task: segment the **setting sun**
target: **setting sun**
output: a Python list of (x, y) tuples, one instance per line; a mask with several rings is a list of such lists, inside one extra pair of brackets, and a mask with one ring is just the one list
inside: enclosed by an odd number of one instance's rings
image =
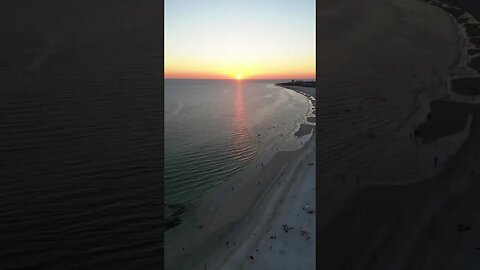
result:
[[(304, 1), (278, 0), (274, 5), (268, 1), (257, 1), (253, 0), (241, 1), (228, 1), (206, 0), (202, 1), (188, 0), (183, 1), (173, 0), (165, 0), (165, 30), (164, 65), (165, 69), (164, 78), (171, 79), (217, 79), (240, 80), (275, 79), (315, 79), (315, 1), (311, 0)], [(285, 20), (285, 14), (289, 14), (289, 20)], [(184, 9), (188, 2), (189, 9)]]

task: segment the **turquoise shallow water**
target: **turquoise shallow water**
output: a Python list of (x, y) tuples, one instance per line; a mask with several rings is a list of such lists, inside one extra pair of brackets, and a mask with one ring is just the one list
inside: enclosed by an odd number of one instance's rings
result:
[(172, 215), (176, 211), (189, 207), (206, 192), (231, 180), (246, 168), (246, 166), (294, 133), (300, 122), (304, 121), (310, 106), (306, 98), (298, 93), (275, 86), (276, 81), (193, 80), (166, 80), (165, 85), (165, 188), (166, 216)]

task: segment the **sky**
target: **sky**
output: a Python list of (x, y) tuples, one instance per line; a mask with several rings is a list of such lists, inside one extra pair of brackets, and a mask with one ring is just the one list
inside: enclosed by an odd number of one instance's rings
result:
[(164, 26), (165, 40), (164, 52), (165, 78), (230, 79), (315, 79), (315, 0), (165, 0), (165, 22)]

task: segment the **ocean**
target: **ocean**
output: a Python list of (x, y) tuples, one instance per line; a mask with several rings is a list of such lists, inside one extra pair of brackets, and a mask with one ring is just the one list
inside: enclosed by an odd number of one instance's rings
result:
[(163, 98), (161, 65), (163, 61), (161, 2), (148, 0), (141, 3), (129, 1), (1, 1), (0, 6), (0, 38), (0, 174), (0, 269), (161, 269), (163, 264), (162, 195), (162, 148)]
[(474, 16), (479, 20), (480, 18), (480, 5), (479, 1), (473, 0), (442, 0), (441, 2), (460, 8), (465, 11), (468, 12)]
[(165, 189), (166, 219), (170, 221), (169, 227), (174, 227), (182, 222), (184, 216), (205, 193), (213, 190), (217, 187), (231, 181), (251, 164), (277, 147), (282, 151), (298, 142), (294, 135), (300, 124), (305, 122), (311, 110), (311, 105), (306, 97), (294, 91), (275, 86), (280, 80), (263, 81), (209, 80), (194, 80), (166, 79), (165, 84), (165, 137)]

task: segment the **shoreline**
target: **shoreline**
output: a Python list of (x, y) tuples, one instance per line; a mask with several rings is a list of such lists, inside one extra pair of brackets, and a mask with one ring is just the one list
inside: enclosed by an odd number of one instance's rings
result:
[(312, 105), (314, 110), (315, 110), (316, 104), (316, 87), (308, 87), (297, 85), (292, 85), (289, 83), (278, 83), (274, 85), (284, 88), (297, 92), (303, 95), (309, 99)]
[[(309, 101), (311, 105), (311, 110), (307, 116), (308, 116), (305, 123), (300, 124), (299, 128), (294, 135), (297, 137), (301, 137), (312, 133), (312, 132), (316, 127), (316, 114), (315, 116), (316, 108), (316, 100), (315, 96), (316, 88), (308, 86), (308, 87), (303, 86), (299, 85), (292, 85), (292, 83), (277, 83), (276, 85), (280, 87), (294, 91), (301, 94), (306, 97)], [(313, 84), (316, 82), (308, 82), (309, 84)]]
[[(300, 148), (311, 136), (311, 129), (302, 126), (312, 121), (311, 117), (307, 117), (311, 114), (311, 101), (307, 101), (310, 105), (306, 104), (308, 108), (304, 116), (305, 119), (299, 118), (291, 122), (292, 124), (286, 131), (281, 133), (281, 137), (284, 137), (279, 141), (277, 141), (270, 145), (272, 150), (268, 150), (258, 156), (254, 161), (247, 165), (243, 171), (233, 177), (231, 181), (235, 182), (240, 177), (247, 171), (254, 171), (257, 167), (256, 163), (260, 164), (268, 162), (277, 151), (288, 151)], [(194, 222), (189, 215), (195, 206), (201, 198), (201, 196), (188, 204), (166, 204), (164, 209), (170, 213), (170, 214), (164, 223), (169, 235), (176, 234), (171, 231), (181, 230), (185, 227), (185, 223)], [(281, 89), (291, 96), (292, 92), (303, 99), (306, 96), (298, 91), (289, 91), (293, 89)], [(208, 191), (213, 193), (218, 186)], [(301, 133), (294, 133), (302, 127)], [(270, 84), (277, 88), (279, 87), (274, 84)]]
[[(293, 176), (304, 172), (308, 168), (315, 168), (299, 163), (303, 160), (307, 164), (315, 160), (305, 161), (306, 156), (311, 157), (315, 147), (314, 130), (307, 140), (298, 150), (273, 152), (261, 164), (257, 164), (256, 168), (250, 167), (235, 181), (220, 187), (216, 190), (205, 195), (199, 202), (195, 214), (199, 222), (198, 227), (193, 226), (179, 239), (175, 239), (175, 244), (167, 250), (165, 255), (166, 269), (204, 269), (206, 263), (207, 269), (225, 269), (225, 263), (229, 265), (227, 269), (241, 269), (242, 264), (251, 260), (245, 253), (250, 251), (245, 247), (252, 246), (264, 234), (266, 229), (272, 226), (270, 220), (275, 217), (278, 210), (273, 211), (284, 196), (286, 183), (294, 183)], [(314, 179), (315, 174), (309, 173), (308, 178)], [(265, 215), (265, 209), (270, 209), (270, 215)], [(252, 254), (257, 257), (257, 261), (261, 261), (261, 257)], [(314, 253), (312, 253), (312, 261), (314, 261)], [(251, 232), (254, 232), (254, 237), (251, 237)], [(289, 202), (282, 204), (288, 206)]]

